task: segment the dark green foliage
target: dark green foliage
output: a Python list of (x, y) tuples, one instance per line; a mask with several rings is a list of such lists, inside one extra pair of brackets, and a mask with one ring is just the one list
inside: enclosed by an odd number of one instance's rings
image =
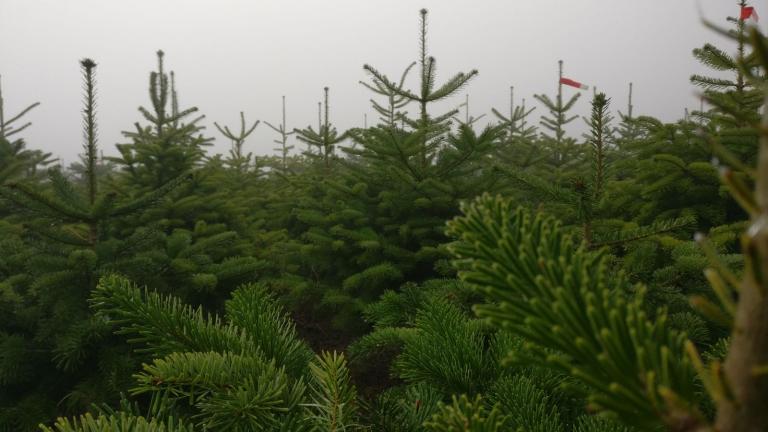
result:
[[(129, 335), (128, 343), (139, 344), (138, 351), (148, 353), (155, 359), (143, 367), (143, 372), (135, 375), (136, 383), (131, 392), (135, 394), (152, 393), (154, 416), (184, 415), (191, 409), (198, 425), (209, 430), (245, 431), (262, 430), (280, 430), (287, 425), (306, 424), (306, 430), (342, 430), (353, 426), (356, 413), (356, 392), (350, 383), (344, 357), (336, 354), (321, 355), (311, 363), (312, 354), (296, 336), (292, 323), (261, 288), (247, 285), (237, 288), (227, 306), (226, 321), (183, 304), (177, 299), (140, 291), (124, 278), (112, 276), (102, 279), (90, 302), (99, 312), (98, 316), (115, 326), (119, 334)], [(305, 385), (305, 377), (309, 377), (310, 386)], [(309, 413), (302, 415), (302, 407)]]
[(66, 419), (59, 419), (53, 427), (42, 426), (42, 430), (46, 432), (101, 432), (105, 431), (116, 432), (191, 432), (195, 429), (186, 426), (180, 422), (176, 422), (172, 420), (165, 422), (161, 422), (154, 420), (148, 420), (139, 416), (133, 416), (129, 414), (120, 412), (119, 414), (94, 416), (89, 413), (85, 414), (74, 420)]
[(466, 216), (450, 222), (450, 229), (460, 240), (451, 247), (459, 259), (457, 263), (462, 278), (480, 288), (494, 303), (477, 307), (477, 313), (495, 325), (512, 331), (529, 341), (524, 351), (511, 352), (508, 359), (517, 363), (546, 365), (576, 377), (590, 387), (589, 401), (596, 408), (617, 413), (624, 422), (651, 431), (666, 421), (672, 422), (689, 413), (677, 411), (683, 408), (694, 413), (701, 397), (697, 394), (693, 366), (684, 352), (684, 336), (668, 327), (663, 313), (650, 320), (642, 308), (642, 290), (633, 289), (624, 276), (609, 273), (604, 256), (600, 253), (591, 253), (573, 243), (572, 239), (562, 234), (553, 219), (533, 216), (522, 210), (515, 211), (509, 201), (485, 196), (465, 208)]
[(504, 430), (506, 419), (497, 408), (487, 409), (479, 396), (473, 401), (465, 396), (458, 398), (454, 397), (453, 401), (451, 405), (441, 405), (436, 413), (431, 420), (425, 423), (427, 430), (448, 432), (457, 431), (486, 432), (499, 432)]
[[(188, 287), (185, 298), (216, 306), (216, 288), (228, 292), (238, 284), (251, 280), (262, 265), (253, 258), (237, 256), (231, 246), (237, 242), (237, 234), (221, 226), (198, 223), (193, 231), (179, 230), (164, 232), (155, 226), (131, 225), (131, 219), (147, 223), (148, 208), (159, 205), (169, 193), (191, 179), (187, 176), (178, 177), (155, 189), (127, 194), (115, 192), (100, 176), (109, 167), (99, 164), (95, 112), (95, 62), (87, 59), (81, 62), (85, 85), (84, 131), (85, 141), (81, 178), (72, 179), (60, 170), (49, 170), (48, 183), (43, 185), (20, 181), (0, 187), (0, 195), (15, 205), (18, 215), (24, 215), (24, 229), (11, 230), (2, 243), (3, 310), (6, 316), (2, 325), (3, 343), (7, 346), (0, 375), (14, 378), (0, 384), (3, 388), (0, 404), (0, 426), (29, 431), (41, 420), (52, 417), (55, 412), (76, 413), (97, 401), (112, 402), (131, 382), (130, 374), (138, 367), (139, 357), (131, 356), (122, 341), (112, 336), (107, 323), (93, 317), (86, 302), (99, 276), (116, 270), (161, 290), (182, 285)], [(43, 410), (27, 424), (22, 409), (26, 401), (36, 399)], [(32, 367), (37, 373), (24, 373)]]

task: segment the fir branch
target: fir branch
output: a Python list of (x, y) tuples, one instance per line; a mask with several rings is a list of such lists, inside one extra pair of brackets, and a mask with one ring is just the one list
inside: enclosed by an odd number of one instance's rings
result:
[(486, 295), (492, 303), (475, 306), (476, 313), (498, 326), (511, 330), (532, 343), (526, 350), (510, 353), (510, 359), (548, 366), (575, 377), (590, 386), (589, 399), (593, 407), (615, 413), (627, 424), (652, 431), (665, 424), (704, 424), (698, 408), (700, 402), (693, 367), (684, 350), (685, 337), (666, 326), (666, 317), (662, 312), (652, 321), (646, 316), (641, 297), (624, 298), (631, 288), (624, 275), (610, 272), (601, 253), (592, 253), (574, 246), (571, 238), (563, 234), (554, 220), (540, 216), (534, 218), (523, 210), (514, 211), (510, 201), (485, 195), (463, 209), (466, 215), (449, 222), (449, 232), (461, 240), (451, 245), (461, 277)]
[(91, 306), (104, 318), (118, 327), (117, 334), (130, 335), (128, 342), (135, 344), (143, 344), (135, 351), (152, 353), (157, 356), (170, 354), (174, 352), (203, 352), (212, 351), (221, 353), (230, 352), (235, 354), (262, 355), (258, 347), (243, 330), (230, 324), (224, 324), (218, 317), (206, 316), (201, 309), (185, 305), (179, 299), (172, 297), (163, 297), (158, 294), (138, 289), (125, 278), (112, 274), (101, 279), (90, 300)]

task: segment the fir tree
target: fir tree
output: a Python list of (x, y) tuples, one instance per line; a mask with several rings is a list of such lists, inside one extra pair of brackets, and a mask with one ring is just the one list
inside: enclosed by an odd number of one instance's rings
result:
[(427, 9), (421, 9), (420, 16), (419, 57), (418, 62), (420, 69), (420, 84), (418, 89), (414, 91), (404, 89), (369, 65), (365, 65), (364, 69), (373, 76), (374, 80), (382, 84), (391, 92), (419, 105), (419, 116), (414, 119), (401, 117), (412, 129), (421, 131), (420, 165), (422, 169), (432, 163), (441, 144), (441, 138), (449, 127), (449, 120), (459, 111), (455, 109), (438, 116), (430, 116), (428, 109), (429, 104), (450, 97), (469, 82), (478, 73), (475, 69), (467, 73), (459, 72), (441, 86), (436, 88), (436, 61), (434, 57), (428, 56), (427, 45)]
[(507, 139), (511, 141), (517, 138), (524, 140), (533, 139), (536, 130), (536, 126), (528, 126), (526, 118), (535, 110), (535, 107), (528, 110), (525, 105), (525, 99), (523, 99), (521, 105), (515, 105), (514, 96), (514, 86), (510, 86), (510, 99), (509, 114), (506, 116), (494, 108), (492, 108), (493, 114), (498, 118), (500, 122), (508, 126), (507, 135)]
[(633, 142), (641, 137), (641, 131), (634, 115), (633, 94), (633, 83), (629, 82), (628, 99), (626, 113), (619, 112), (620, 124), (614, 131), (618, 136), (617, 143), (620, 147), (625, 144)]
[[(49, 170), (50, 192), (28, 183), (19, 182), (0, 187), (0, 194), (28, 215), (27, 226), (34, 236), (26, 247), (8, 250), (4, 262), (16, 264), (4, 288), (14, 295), (14, 311), (4, 329), (11, 332), (6, 337), (21, 342), (20, 350), (3, 365), (3, 375), (23, 362), (32, 360), (32, 364), (53, 364), (56, 368), (35, 378), (23, 374), (5, 383), (8, 392), (2, 403), (2, 423), (18, 430), (28, 430), (37, 416), (49, 416), (60, 398), (65, 396), (66, 406), (75, 406), (121, 388), (130, 359), (118, 360), (121, 349), (106, 341), (103, 324), (91, 318), (84, 301), (93, 286), (100, 267), (109, 256), (108, 228), (116, 219), (145, 208), (178, 186), (179, 180), (131, 201), (119, 201), (114, 193), (99, 193), (96, 166), (97, 143), (95, 75), (96, 63), (86, 58), (81, 63), (85, 90), (83, 114), (85, 163), (84, 192), (80, 190), (58, 170)], [(27, 419), (18, 411), (29, 400), (35, 400), (35, 414)], [(56, 387), (39, 389), (41, 383), (54, 378), (50, 374), (59, 374)], [(102, 361), (102, 370), (95, 370), (89, 366)]]
[(149, 93), (153, 111), (139, 107), (140, 114), (151, 124), (145, 126), (135, 123), (135, 131), (122, 133), (125, 137), (130, 139), (132, 143), (116, 145), (121, 156), (108, 159), (121, 166), (133, 183), (144, 188), (156, 188), (190, 171), (203, 159), (205, 146), (210, 145), (211, 139), (203, 137), (200, 133), (204, 127), (197, 125), (205, 116), (199, 116), (191, 120), (185, 120), (199, 110), (195, 107), (179, 110), (174, 75), (170, 79), (164, 68), (164, 51), (157, 51), (158, 70), (149, 74)]
[(498, 154), (500, 158), (508, 164), (512, 164), (521, 168), (527, 168), (540, 162), (543, 158), (541, 149), (535, 137), (537, 129), (535, 126), (529, 126), (527, 122), (527, 118), (536, 108), (526, 109), (525, 99), (523, 99), (521, 105), (515, 105), (514, 96), (514, 87), (510, 85), (510, 101), (509, 114), (505, 115), (492, 107), (492, 112), (498, 119), (500, 123), (507, 126), (505, 139), (503, 145), (499, 149)]
[[(322, 120), (318, 112), (318, 130), (316, 131), (310, 126), (304, 129), (294, 129), (297, 139), (307, 144), (309, 150), (304, 154), (309, 157), (317, 159), (321, 161), (323, 166), (326, 170), (330, 168), (332, 160), (335, 156), (335, 150), (336, 146), (347, 138), (347, 131), (339, 134), (330, 121), (329, 116), (329, 104), (328, 99), (329, 91), (329, 87), (324, 87), (324, 107)], [(311, 150), (316, 147), (318, 152), (316, 154)]]
[(233, 169), (238, 173), (243, 173), (249, 170), (253, 156), (251, 152), (244, 154), (242, 148), (246, 139), (251, 135), (260, 122), (257, 119), (251, 126), (246, 128), (246, 123), (243, 112), (240, 112), (240, 132), (236, 135), (230, 130), (228, 126), (221, 127), (218, 123), (214, 122), (215, 127), (219, 130), (220, 133), (231, 140), (231, 147), (229, 151), (229, 156), (226, 162), (229, 167)]
[(268, 126), (280, 135), (280, 139), (273, 141), (281, 146), (272, 150), (280, 152), (282, 170), (287, 170), (288, 165), (287, 160), (289, 153), (295, 147), (292, 145), (288, 145), (288, 137), (295, 133), (295, 129), (289, 132), (286, 121), (285, 96), (282, 96), (282, 122), (277, 126), (275, 126), (270, 123), (265, 121)]
[(566, 136), (565, 126), (579, 116), (569, 116), (568, 112), (573, 108), (580, 97), (582, 93), (576, 93), (566, 102), (563, 95), (563, 85), (560, 81), (563, 77), (563, 61), (559, 59), (558, 86), (557, 94), (554, 100), (546, 95), (534, 95), (549, 111), (551, 117), (542, 117), (540, 124), (552, 133), (543, 135), (550, 141), (551, 148), (551, 158), (550, 163), (558, 169), (558, 173), (565, 164), (569, 163), (573, 152), (574, 141)]

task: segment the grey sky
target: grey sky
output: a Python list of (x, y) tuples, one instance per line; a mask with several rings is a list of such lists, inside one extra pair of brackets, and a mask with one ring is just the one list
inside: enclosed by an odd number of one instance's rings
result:
[[(155, 68), (155, 50), (164, 49), (169, 69), (175, 70), (182, 108), (196, 105), (207, 117), (208, 133), (218, 140), (212, 152), (226, 153), (229, 143), (211, 126), (213, 121), (234, 126), (242, 109), (248, 118), (279, 122), (281, 94), (287, 96), (289, 127), (303, 127), (316, 123), (317, 102), (321, 99), (323, 85), (331, 88), (331, 120), (342, 128), (362, 125), (364, 112), (372, 123), (374, 116), (367, 100), (373, 95), (357, 82), (366, 78), (361, 66), (367, 62), (390, 76), (398, 76), (417, 55), (418, 9), (429, 8), (429, 50), (438, 60), (438, 83), (459, 71), (479, 70), (480, 74), (450, 105), (462, 103), (464, 93), (470, 93), (472, 114), (490, 113), (490, 107), (507, 110), (509, 85), (515, 85), (517, 97), (532, 101), (532, 93), (555, 93), (558, 58), (565, 61), (566, 76), (596, 86), (613, 98), (613, 109), (625, 110), (627, 82), (635, 82), (635, 112), (672, 120), (681, 117), (685, 107), (698, 107), (688, 75), (705, 70), (691, 57), (691, 50), (710, 40), (732, 49), (700, 24), (699, 6), (707, 18), (720, 22), (727, 16), (739, 14), (736, 0), (418, 0), (248, 0), (0, 0), (0, 69), (7, 112), (14, 112), (37, 100), (43, 104), (27, 117), (35, 124), (23, 134), (31, 148), (43, 149), (72, 162), (81, 148), (81, 81), (78, 59), (91, 56), (98, 64), (100, 146), (108, 154), (114, 153), (114, 143), (123, 141), (120, 130), (129, 130), (140, 117), (137, 106), (148, 106), (148, 73)], [(271, 153), (274, 132), (262, 123), (245, 146), (259, 154)], [(583, 97), (576, 109), (580, 115), (588, 112), (588, 98)], [(538, 107), (535, 120), (545, 111)]]

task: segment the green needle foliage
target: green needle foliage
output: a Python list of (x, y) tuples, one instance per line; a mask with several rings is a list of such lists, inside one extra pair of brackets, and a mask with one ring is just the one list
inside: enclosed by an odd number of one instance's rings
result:
[[(715, 108), (706, 112), (693, 112), (696, 116), (711, 120), (729, 129), (738, 129), (750, 126), (759, 121), (758, 109), (763, 104), (763, 96), (761, 90), (755, 86), (755, 82), (745, 78), (745, 71), (753, 71), (760, 66), (756, 57), (747, 52), (749, 48), (747, 24), (741, 19), (734, 17), (728, 17), (727, 21), (733, 26), (726, 31), (727, 35), (737, 42), (736, 55), (729, 55), (727, 51), (708, 43), (702, 47), (693, 50), (693, 56), (703, 65), (717, 73), (720, 77), (712, 77), (696, 74), (690, 77), (691, 83), (703, 89), (704, 100)], [(749, 7), (749, 2), (745, 0), (737, 0), (740, 8)], [(731, 77), (722, 78), (723, 72), (727, 72)]]
[(485, 407), (480, 397), (478, 397), (473, 401), (469, 400), (465, 395), (459, 398), (454, 398), (451, 405), (441, 405), (438, 413), (434, 415), (431, 421), (425, 423), (427, 430), (445, 432), (463, 431), (480, 432), (499, 432), (503, 430), (505, 421), (499, 410), (495, 408), (488, 411)]
[(589, 402), (597, 409), (613, 411), (628, 424), (652, 431), (667, 422), (674, 424), (689, 417), (698, 418), (700, 398), (696, 388), (695, 371), (684, 350), (685, 336), (668, 328), (664, 312), (652, 318), (642, 308), (642, 288), (632, 287), (623, 275), (610, 272), (603, 254), (577, 247), (570, 236), (564, 235), (553, 219), (514, 209), (514, 204), (507, 200), (485, 196), (465, 208), (465, 215), (449, 223), (449, 230), (460, 239), (450, 247), (456, 255), (461, 278), (480, 288), (493, 303), (476, 307), (477, 314), (495, 325), (523, 336), (529, 343), (524, 350), (509, 353), (509, 360), (518, 363), (543, 364), (576, 377), (590, 387)]
[(94, 416), (89, 413), (72, 420), (68, 419), (59, 419), (53, 427), (41, 426), (43, 432), (102, 432), (106, 431), (113, 432), (194, 432), (193, 428), (171, 420), (167, 422), (159, 422), (155, 420), (148, 420), (142, 417), (133, 416), (127, 413), (121, 413), (114, 415), (104, 415)]
[(347, 431), (362, 429), (356, 422), (357, 411), (356, 402), (356, 391), (354, 385), (352, 385), (344, 356), (335, 352), (331, 353), (325, 352), (318, 356), (316, 360), (309, 365), (312, 376), (312, 390), (311, 403), (305, 405), (309, 413), (308, 418), (313, 425), (313, 430), (330, 432)]
[[(141, 373), (134, 375), (136, 384), (131, 391), (133, 395), (152, 394), (153, 416), (185, 415), (191, 408), (197, 425), (208, 430), (246, 431), (263, 430), (351, 430), (356, 414), (356, 393), (349, 380), (349, 375), (343, 355), (325, 354), (310, 362), (313, 355), (297, 337), (292, 324), (269, 296), (259, 287), (247, 285), (240, 286), (227, 306), (226, 320), (208, 315), (173, 298), (141, 291), (119, 275), (102, 279), (90, 302), (99, 312), (99, 316), (116, 326), (119, 334), (130, 335), (128, 342), (139, 345), (138, 350), (153, 355), (152, 363), (145, 363)], [(304, 379), (309, 378), (309, 389)]]

